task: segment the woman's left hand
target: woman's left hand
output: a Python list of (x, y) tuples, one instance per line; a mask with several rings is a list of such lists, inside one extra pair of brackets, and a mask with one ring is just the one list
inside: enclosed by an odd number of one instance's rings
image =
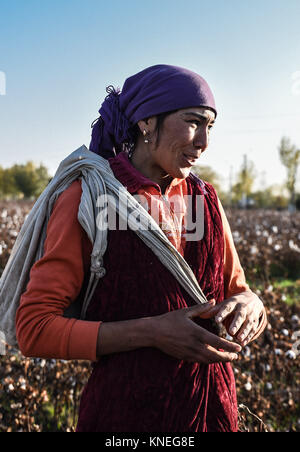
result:
[(243, 346), (250, 342), (255, 335), (258, 329), (261, 317), (264, 311), (264, 305), (257, 295), (250, 291), (246, 291), (233, 296), (217, 304), (214, 309), (215, 311), (215, 319), (217, 323), (224, 323), (228, 333), (233, 337)]

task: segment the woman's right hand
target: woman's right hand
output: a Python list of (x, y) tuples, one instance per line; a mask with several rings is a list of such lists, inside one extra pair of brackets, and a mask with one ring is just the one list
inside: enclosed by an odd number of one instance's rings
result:
[(178, 359), (190, 362), (208, 363), (235, 361), (238, 357), (237, 353), (241, 351), (241, 347), (238, 343), (231, 342), (216, 335), (196, 324), (192, 319), (199, 318), (206, 319), (214, 317), (214, 313), (213, 308), (216, 302), (212, 301), (202, 305), (197, 305), (192, 307), (175, 310), (153, 318), (154, 334), (154, 346), (163, 352)]

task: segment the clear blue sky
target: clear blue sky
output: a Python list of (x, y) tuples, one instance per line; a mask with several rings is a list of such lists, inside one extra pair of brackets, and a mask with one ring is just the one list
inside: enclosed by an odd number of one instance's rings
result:
[(44, 163), (53, 173), (64, 156), (83, 144), (89, 145), (90, 138), (90, 124), (98, 115), (97, 111), (105, 95), (105, 87), (110, 84), (122, 86), (126, 77), (152, 64), (164, 63), (184, 66), (196, 71), (206, 78), (215, 94), (219, 115), (212, 137), (210, 147), (203, 156), (202, 163), (210, 165), (223, 176), (227, 185), (231, 165), (235, 173), (240, 168), (245, 152), (255, 164), (261, 185), (284, 182), (285, 172), (279, 160), (277, 148), (282, 135), (288, 135), (300, 148), (300, 0), (215, 0), (211, 2), (200, 0), (150, 0), (146, 2), (134, 0), (0, 0), (0, 74), (6, 78), (5, 95), (0, 95), (0, 165), (5, 167), (30, 160)]

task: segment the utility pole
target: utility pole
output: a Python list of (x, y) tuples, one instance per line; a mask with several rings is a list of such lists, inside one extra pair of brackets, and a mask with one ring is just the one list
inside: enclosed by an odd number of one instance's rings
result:
[[(244, 154), (243, 175), (243, 186), (245, 190), (247, 175), (248, 171), (248, 167), (247, 156), (248, 155)], [(244, 191), (242, 201), (243, 207), (247, 209), (248, 207), (248, 200), (247, 193), (248, 192)]]

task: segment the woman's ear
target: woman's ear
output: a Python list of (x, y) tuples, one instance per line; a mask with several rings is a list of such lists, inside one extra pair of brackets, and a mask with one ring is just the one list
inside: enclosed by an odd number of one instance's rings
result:
[(144, 129), (148, 134), (154, 134), (152, 133), (156, 130), (157, 124), (157, 117), (155, 116), (138, 121), (138, 123), (137, 123), (141, 133), (143, 134), (144, 133)]

